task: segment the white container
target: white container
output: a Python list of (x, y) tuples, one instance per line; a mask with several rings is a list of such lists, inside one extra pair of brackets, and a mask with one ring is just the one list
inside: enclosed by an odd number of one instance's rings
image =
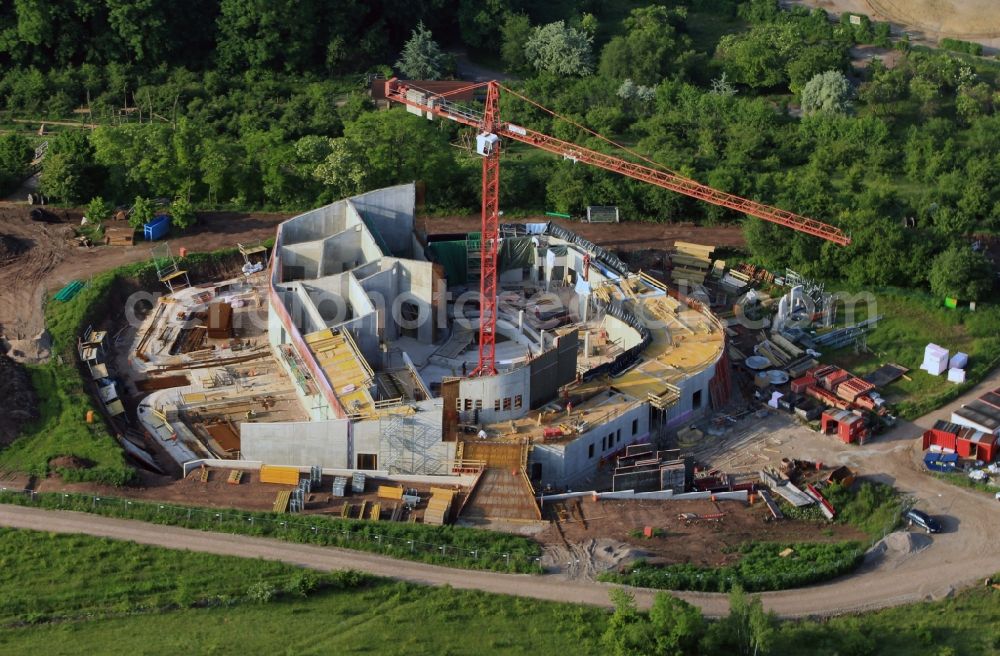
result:
[(948, 369), (948, 378), (949, 382), (957, 383), (961, 383), (965, 382), (966, 378), (966, 374), (964, 369), (954, 368)]
[(949, 357), (949, 350), (934, 344), (928, 344), (925, 350), (924, 360), (920, 368), (935, 376), (942, 374), (948, 369)]

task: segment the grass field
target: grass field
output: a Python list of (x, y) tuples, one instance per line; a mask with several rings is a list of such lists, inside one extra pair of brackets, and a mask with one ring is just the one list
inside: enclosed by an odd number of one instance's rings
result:
[[(607, 629), (609, 613), (599, 609), (443, 588), (426, 588), (353, 574), (320, 574), (288, 565), (163, 549), (85, 536), (69, 536), (0, 529), (0, 654), (88, 654), (309, 654), (604, 654), (598, 638)], [(759, 655), (808, 653), (817, 656), (876, 655), (901, 656), (974, 655), (998, 653), (1000, 641), (1000, 591), (978, 588), (939, 602), (915, 604), (889, 610), (828, 620), (781, 623), (773, 634), (771, 647)], [(721, 652), (705, 649), (698, 652), (706, 656)]]
[[(901, 379), (886, 388), (884, 394), (903, 418), (913, 419), (950, 401), (984, 378), (1000, 361), (1000, 335), (996, 328), (1000, 323), (1000, 307), (993, 305), (982, 306), (974, 313), (966, 309), (954, 310), (945, 308), (941, 300), (916, 291), (892, 289), (875, 293), (876, 305), (869, 311), (884, 317), (868, 335), (867, 345), (870, 352), (858, 355), (851, 346), (824, 354), (823, 361), (843, 366), (858, 375), (864, 375), (887, 363), (894, 363), (912, 369), (907, 375), (910, 380)], [(945, 376), (932, 376), (919, 369), (926, 345), (931, 342), (941, 345), (952, 353), (963, 352), (969, 355), (966, 383), (959, 385), (948, 382)], [(867, 317), (868, 311), (861, 305), (854, 320), (862, 320)]]
[[(352, 574), (320, 574), (284, 564), (183, 552), (83, 536), (69, 536), (0, 529), (0, 627), (0, 653), (92, 654), (337, 653), (403, 654), (516, 653), (555, 653), (571, 649), (578, 654), (598, 654), (597, 639), (607, 616), (603, 610), (440, 588), (425, 588)], [(272, 590), (270, 601), (262, 602), (261, 590)]]

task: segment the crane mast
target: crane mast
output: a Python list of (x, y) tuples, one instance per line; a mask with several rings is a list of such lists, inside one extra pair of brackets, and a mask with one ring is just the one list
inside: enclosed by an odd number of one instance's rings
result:
[[(502, 120), (499, 113), (500, 82), (475, 83), (449, 92), (433, 94), (391, 78), (385, 83), (385, 95), (388, 100), (403, 103), (412, 113), (451, 120), (477, 129), (477, 152), (483, 156), (481, 256), (479, 354), (479, 362), (472, 376), (496, 375), (495, 345), (499, 235), (499, 185), (501, 137), (527, 144), (574, 161), (588, 164), (736, 211), (844, 246), (851, 244), (850, 237), (834, 226), (784, 210), (718, 190), (672, 172), (657, 169), (593, 150)], [(485, 109), (481, 111), (468, 108), (449, 100), (446, 96), (486, 86)]]

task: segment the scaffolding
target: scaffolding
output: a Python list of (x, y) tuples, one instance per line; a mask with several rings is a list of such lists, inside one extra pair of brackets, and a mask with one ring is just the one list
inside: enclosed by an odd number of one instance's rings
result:
[(391, 473), (409, 473), (430, 475), (447, 473), (447, 465), (437, 447), (441, 443), (440, 426), (418, 421), (419, 416), (387, 411), (379, 416), (379, 430), (381, 438), (379, 458), (385, 469)]
[(187, 271), (180, 268), (170, 250), (169, 243), (165, 242), (151, 248), (152, 260), (159, 281), (166, 285), (171, 294), (191, 286), (190, 280)]

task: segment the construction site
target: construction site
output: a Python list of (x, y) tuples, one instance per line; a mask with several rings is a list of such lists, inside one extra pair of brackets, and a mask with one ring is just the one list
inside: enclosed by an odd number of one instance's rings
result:
[[(575, 574), (587, 578), (640, 557), (715, 565), (731, 560), (729, 546), (763, 535), (776, 540), (827, 541), (858, 538), (856, 529), (786, 518), (787, 509), (814, 507), (829, 520), (838, 514), (822, 491), (830, 484), (850, 485), (858, 472), (801, 458), (801, 425), (809, 425), (833, 447), (866, 444), (896, 421), (883, 390), (910, 370), (890, 363), (864, 378), (820, 361), (824, 351), (860, 345), (880, 317), (841, 325), (835, 296), (795, 271), (772, 272), (717, 257), (716, 245), (674, 239), (671, 248), (626, 258), (583, 237), (562, 221), (500, 222), (498, 191), (499, 135), (755, 216), (843, 246), (850, 239), (834, 227), (710, 189), (678, 176), (626, 163), (497, 119), (489, 107), (499, 88), (489, 85), (485, 113), (471, 113), (451, 100), (389, 80), (384, 97), (422, 115), (475, 125), (485, 174), (481, 225), (419, 219), (419, 185), (405, 184), (353, 196), (282, 221), (270, 241), (238, 242), (234, 267), (221, 277), (188, 270), (184, 249), (160, 243), (150, 250), (157, 290), (129, 301), (123, 319), (89, 327), (79, 337), (78, 358), (127, 455), (157, 482), (134, 496), (283, 512), (315, 513), (371, 521), (455, 522), (530, 533), (547, 545), (550, 562), (589, 562)], [(581, 232), (618, 222), (617, 208), (593, 207), (579, 225)], [(685, 540), (644, 542), (634, 534), (658, 526)], [(71, 297), (82, 287), (70, 284), (55, 296)]]

